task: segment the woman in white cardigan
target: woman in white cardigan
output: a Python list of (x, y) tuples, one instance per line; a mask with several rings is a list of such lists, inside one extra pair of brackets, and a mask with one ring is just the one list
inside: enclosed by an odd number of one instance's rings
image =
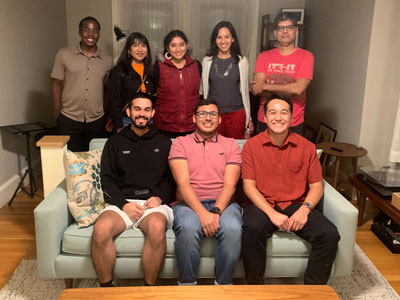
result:
[(241, 53), (239, 42), (236, 32), (232, 24), (228, 21), (221, 21), (213, 29), (210, 40), (210, 48), (202, 62), (202, 81), (201, 88), (204, 98), (213, 98), (218, 104), (222, 121), (218, 129), (218, 133), (224, 136), (239, 139), (243, 139), (246, 131), (246, 139), (253, 131), (253, 124), (251, 120), (250, 113), (249, 87), (248, 78), (249, 67), (247, 59)]

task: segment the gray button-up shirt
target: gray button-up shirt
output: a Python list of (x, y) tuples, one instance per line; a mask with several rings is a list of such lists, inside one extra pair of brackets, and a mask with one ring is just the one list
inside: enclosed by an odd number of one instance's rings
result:
[(63, 81), (63, 87), (61, 103), (61, 113), (65, 116), (76, 121), (83, 122), (91, 122), (96, 120), (104, 115), (103, 105), (104, 85), (105, 81), (108, 77), (109, 72), (113, 65), (113, 58), (100, 49), (98, 49), (95, 55), (91, 57), (86, 56), (82, 51), (79, 44), (77, 45), (60, 49), (56, 55), (51, 77)]

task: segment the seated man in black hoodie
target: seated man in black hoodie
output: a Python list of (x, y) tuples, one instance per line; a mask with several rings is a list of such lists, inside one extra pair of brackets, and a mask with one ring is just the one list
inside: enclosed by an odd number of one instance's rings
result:
[(173, 217), (172, 209), (167, 205), (173, 198), (176, 186), (168, 165), (168, 158), (171, 142), (169, 138), (159, 133), (154, 125), (148, 125), (154, 114), (153, 104), (149, 96), (143, 93), (138, 93), (131, 101), (126, 113), (132, 119), (132, 125), (126, 127), (119, 133), (112, 136), (106, 143), (103, 151), (101, 163), (101, 180), (105, 201), (109, 204), (100, 215), (95, 225), (92, 240), (91, 253), (100, 286), (113, 286), (112, 275), (116, 259), (116, 252), (113, 240), (117, 235), (130, 228), (142, 230), (147, 237), (142, 250), (142, 262), (145, 285), (154, 285), (164, 262), (166, 249), (165, 230), (172, 227)]

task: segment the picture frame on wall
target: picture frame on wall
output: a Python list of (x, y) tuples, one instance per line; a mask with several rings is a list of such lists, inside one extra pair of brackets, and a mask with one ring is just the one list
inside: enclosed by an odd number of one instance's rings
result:
[(315, 144), (317, 144), (325, 142), (331, 142), (335, 141), (336, 136), (337, 132), (336, 130), (321, 122), (319, 125), (319, 126), (316, 139)]
[(297, 20), (297, 24), (301, 24), (300, 25), (304, 24), (304, 20), (305, 10), (304, 8), (282, 8), (282, 10), (280, 11), (287, 13), (291, 15)]

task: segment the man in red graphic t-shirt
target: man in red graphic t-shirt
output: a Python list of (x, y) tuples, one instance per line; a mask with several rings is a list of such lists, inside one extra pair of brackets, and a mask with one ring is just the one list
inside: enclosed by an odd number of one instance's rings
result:
[(303, 136), (304, 111), (306, 102), (306, 90), (308, 86), (313, 78), (314, 58), (311, 52), (310, 52), (295, 46), (295, 42), (298, 32), (297, 21), (290, 15), (286, 13), (279, 13), (275, 19), (275, 27), (274, 34), (278, 42), (278, 48), (263, 52), (257, 57), (253, 78), (253, 85), (252, 90), (254, 94), (262, 96), (258, 113), (258, 118), (256, 132), (259, 133), (265, 130), (267, 126), (264, 120), (263, 105), (265, 101), (265, 97), (271, 92), (278, 92), (290, 95), (293, 103), (293, 117), (290, 124), (291, 130)]

